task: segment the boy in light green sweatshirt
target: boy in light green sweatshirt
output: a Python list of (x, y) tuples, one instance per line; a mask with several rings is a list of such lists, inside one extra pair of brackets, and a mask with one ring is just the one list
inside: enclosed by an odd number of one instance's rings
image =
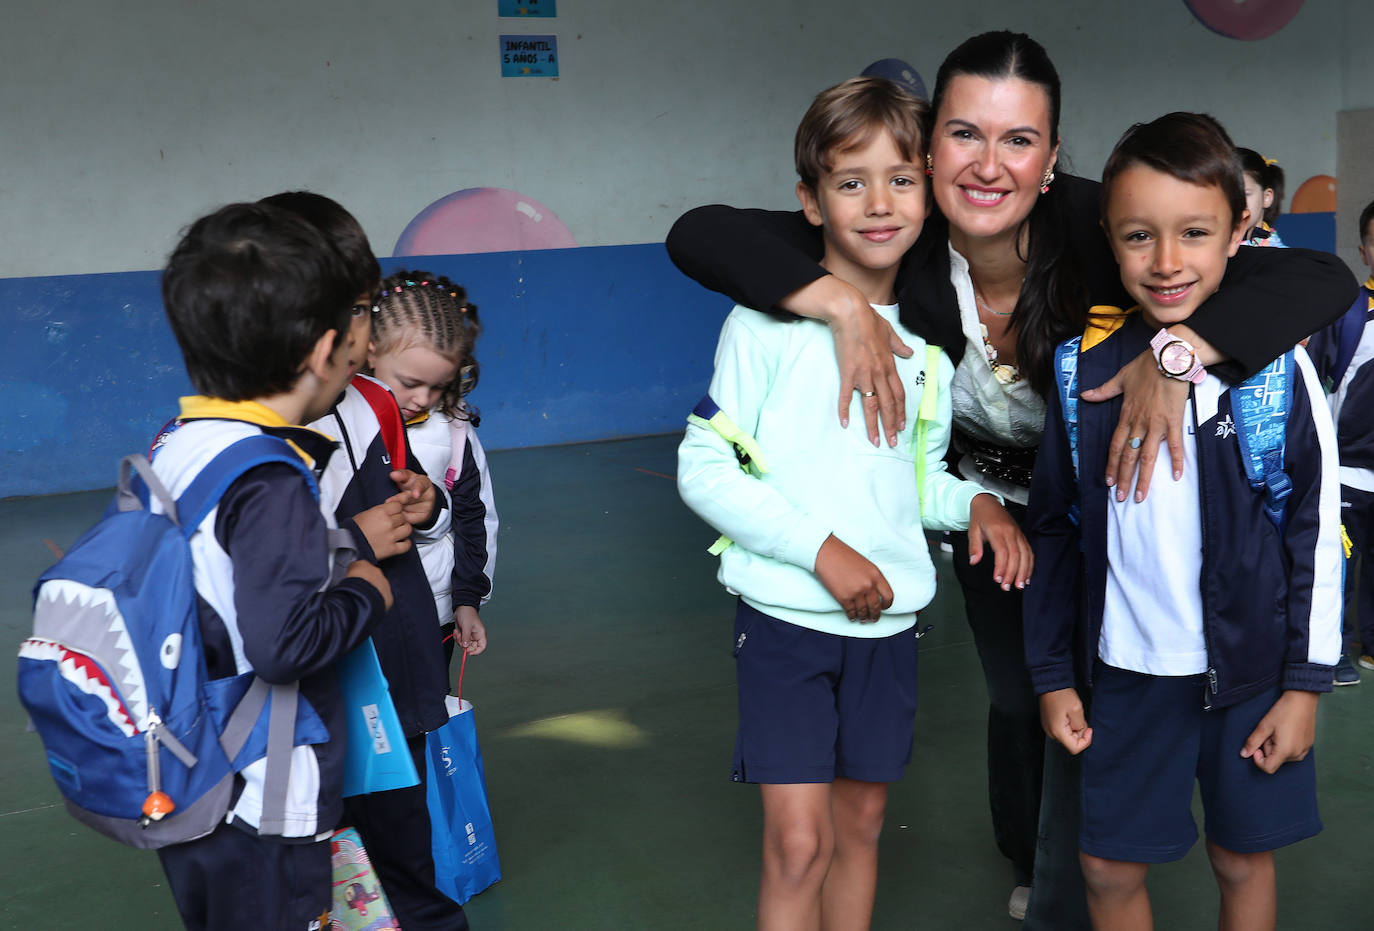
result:
[(796, 132), (797, 194), (809, 221), (823, 229), (826, 269), (861, 290), (915, 353), (895, 360), (908, 397), (906, 424), (893, 448), (877, 447), (836, 423), (830, 408), (838, 389), (833, 340), (826, 324), (735, 307), (722, 329), (709, 395), (695, 409), (679, 451), (678, 487), (686, 504), (723, 533), (719, 580), (740, 597), (735, 634), (740, 720), (732, 779), (760, 784), (764, 811), (763, 865), (758, 916), (759, 928), (866, 926), (872, 911), (880, 834), (889, 783), (901, 777), (910, 758), (916, 698), (916, 613), (934, 597), (935, 577), (923, 529), (965, 530), (971, 513), (1009, 544), (997, 552), (998, 576), (1022, 587), (1031, 573), (1029, 548), (997, 497), (946, 472), (943, 461), (950, 434), (952, 362), (901, 325), (893, 291), (898, 265), (921, 231), (928, 210), (922, 132), (925, 104), (882, 78), (854, 78), (819, 94)]

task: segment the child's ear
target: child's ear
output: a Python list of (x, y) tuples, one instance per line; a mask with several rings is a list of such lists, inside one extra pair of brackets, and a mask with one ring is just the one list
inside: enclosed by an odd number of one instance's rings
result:
[(1228, 246), (1228, 257), (1234, 257), (1240, 246), (1245, 240), (1246, 234), (1251, 228), (1249, 212), (1248, 208), (1242, 211), (1239, 219), (1232, 230), (1230, 242)]
[(339, 331), (335, 329), (329, 329), (319, 337), (307, 358), (306, 370), (321, 379), (327, 378), (333, 368), (335, 361), (336, 350), (346, 350), (346, 346), (339, 340)]
[(1262, 206), (1267, 209), (1273, 205), (1275, 193), (1273, 188), (1265, 188), (1263, 192), (1262, 201)]
[(819, 227), (824, 224), (815, 190), (803, 181), (798, 181), (796, 185), (796, 193), (802, 207), (803, 212), (807, 220), (813, 225)]
[(376, 366), (376, 361), (377, 351), (375, 341), (369, 339), (366, 355), (366, 359), (368, 367), (375, 370)]

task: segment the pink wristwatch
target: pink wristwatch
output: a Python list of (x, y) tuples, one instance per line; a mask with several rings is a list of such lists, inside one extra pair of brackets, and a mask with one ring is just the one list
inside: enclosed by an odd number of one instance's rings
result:
[(1150, 345), (1155, 359), (1161, 373), (1168, 377), (1199, 384), (1206, 379), (1206, 370), (1197, 357), (1196, 351), (1190, 343), (1174, 336), (1166, 329), (1162, 328), (1152, 339)]

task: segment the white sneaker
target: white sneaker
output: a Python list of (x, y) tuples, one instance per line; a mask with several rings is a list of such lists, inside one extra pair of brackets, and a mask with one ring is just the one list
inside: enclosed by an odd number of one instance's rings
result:
[(1010, 917), (1019, 921), (1025, 918), (1031, 894), (1031, 887), (1026, 885), (1019, 885), (1014, 888), (1008, 902), (1008, 912)]

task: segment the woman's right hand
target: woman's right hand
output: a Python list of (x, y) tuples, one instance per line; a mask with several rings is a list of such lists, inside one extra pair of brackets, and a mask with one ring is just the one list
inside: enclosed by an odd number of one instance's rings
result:
[(831, 327), (840, 374), (839, 417), (842, 426), (847, 427), (854, 391), (874, 393), (861, 399), (866, 429), (870, 443), (878, 447), (880, 422), (890, 447), (896, 447), (898, 431), (905, 427), (905, 392), (892, 355), (911, 357), (912, 351), (897, 335), (890, 324), (874, 311), (862, 293), (856, 288), (832, 275), (826, 275), (787, 296), (779, 305), (786, 310), (826, 322)]

